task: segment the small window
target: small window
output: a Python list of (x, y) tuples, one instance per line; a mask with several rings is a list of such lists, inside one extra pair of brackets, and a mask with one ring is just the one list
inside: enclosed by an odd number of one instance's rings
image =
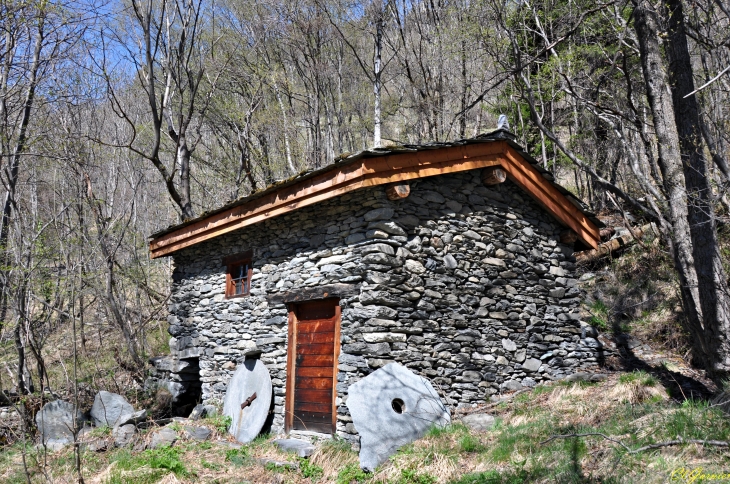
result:
[(245, 253), (227, 257), (223, 261), (226, 266), (226, 298), (239, 297), (249, 295), (252, 273), (252, 252), (250, 251)]

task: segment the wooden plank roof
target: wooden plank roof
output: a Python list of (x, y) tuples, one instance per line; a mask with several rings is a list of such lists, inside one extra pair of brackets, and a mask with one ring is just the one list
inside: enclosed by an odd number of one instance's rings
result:
[(507, 173), (509, 179), (519, 186), (559, 222), (576, 233), (580, 241), (588, 247), (596, 248), (600, 242), (599, 228), (602, 224), (583, 203), (562, 187), (552, 181), (552, 176), (514, 142), (510, 133), (500, 130), (479, 137), (447, 143), (434, 143), (369, 150), (350, 155), (342, 155), (332, 164), (320, 169), (301, 174), (190, 220), (153, 234), (150, 241), (151, 258), (161, 257), (246, 226), (362, 188), (442, 174), (458, 172), (500, 165)]

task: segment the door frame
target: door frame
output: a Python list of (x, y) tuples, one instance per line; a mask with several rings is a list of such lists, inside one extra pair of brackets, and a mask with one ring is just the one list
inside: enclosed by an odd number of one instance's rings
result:
[(288, 314), (288, 334), (285, 401), (285, 433), (289, 434), (293, 430), (296, 380), (296, 365), (297, 331), (298, 319), (296, 315), (297, 305), (314, 301), (333, 300), (335, 307), (334, 341), (333, 358), (332, 415), (332, 435), (336, 435), (337, 409), (336, 405), (337, 391), (338, 363), (341, 344), (340, 340), (341, 310), (339, 303), (339, 297), (315, 299), (287, 304)]

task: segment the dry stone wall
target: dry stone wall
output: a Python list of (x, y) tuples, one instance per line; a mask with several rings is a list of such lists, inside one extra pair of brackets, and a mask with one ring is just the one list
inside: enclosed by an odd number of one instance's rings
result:
[[(530, 386), (597, 364), (599, 342), (582, 332), (578, 308), (581, 294), (574, 276), (573, 248), (559, 244), (560, 225), (510, 181), (490, 189), (481, 184), (478, 171), (424, 178), (411, 183), (411, 195), (403, 200), (389, 201), (382, 187), (360, 190), (176, 252), (169, 320), (172, 357), (198, 363), (204, 403), (220, 402), (236, 366), (249, 355), (258, 355), (270, 370), (274, 389), (274, 433), (283, 429), (287, 344), (287, 307), (274, 296), (333, 284), (349, 284), (353, 289), (340, 299), (342, 319), (338, 383), (338, 434), (354, 440), (356, 433), (345, 404), (348, 386), (393, 360), (430, 379), (448, 405), (461, 406), (477, 403), (498, 392)], [(223, 257), (253, 249), (253, 274), (250, 297), (230, 299), (224, 297), (225, 270)]]

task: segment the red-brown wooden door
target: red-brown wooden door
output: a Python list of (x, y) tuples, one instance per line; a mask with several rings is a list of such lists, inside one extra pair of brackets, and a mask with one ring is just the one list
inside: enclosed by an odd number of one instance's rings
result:
[(336, 429), (336, 414), (335, 407), (337, 372), (337, 363), (339, 352), (340, 307), (337, 298), (299, 303), (290, 307), (289, 328), (289, 346), (287, 384), (287, 429), (314, 431), (324, 433), (334, 433)]

